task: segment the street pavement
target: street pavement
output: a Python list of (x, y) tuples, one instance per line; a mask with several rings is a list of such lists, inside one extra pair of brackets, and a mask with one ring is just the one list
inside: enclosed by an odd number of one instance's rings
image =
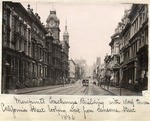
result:
[(90, 79), (89, 86), (84, 86), (82, 85), (82, 81), (80, 80), (78, 81), (74, 84), (67, 84), (63, 86), (64, 85), (50, 86), (41, 87), (27, 88), (15, 90), (9, 90), (9, 94), (19, 94), (36, 95), (102, 95), (100, 96), (107, 95), (114, 95), (114, 94), (95, 85), (93, 85), (92, 81), (94, 80)]
[(31, 93), (29, 92), (25, 94), (35, 94), (35, 95), (39, 94), (37, 95), (41, 94), (45, 94), (48, 95), (46, 94), (53, 95), (113, 95), (113, 94), (105, 90), (102, 90), (104, 89), (97, 87), (99, 86), (94, 85), (91, 83), (90, 82), (89, 86), (83, 86), (82, 83), (78, 82), (76, 83), (71, 85), (67, 85), (56, 88), (43, 90), (32, 92)]
[(128, 89), (122, 88), (111, 86), (109, 86), (109, 90), (106, 85), (101, 85), (102, 89), (103, 89), (110, 92), (111, 93), (118, 96), (142, 96), (142, 93), (140, 92), (138, 93), (134, 91)]
[(93, 85), (94, 80), (95, 82), (97, 81), (93, 79), (89, 79), (89, 86), (83, 86), (82, 84), (82, 80), (78, 80), (76, 83), (72, 84), (59, 85), (55, 85), (40, 87), (27, 88), (14, 90), (9, 90), (9, 94), (19, 94), (36, 95), (102, 95), (100, 96), (107, 95), (115, 95), (120, 96), (121, 93), (121, 96), (140, 96), (143, 94), (141, 93), (137, 93), (133, 91), (127, 89), (121, 88), (122, 89), (115, 87), (111, 86), (110, 85), (108, 90), (107, 87), (103, 85), (100, 87), (96, 86), (98, 85)]

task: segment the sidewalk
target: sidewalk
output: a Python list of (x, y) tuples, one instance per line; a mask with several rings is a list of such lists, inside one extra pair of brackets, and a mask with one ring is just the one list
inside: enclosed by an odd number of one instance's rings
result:
[[(8, 90), (9, 93), (7, 94), (23, 94), (33, 92), (44, 90), (56, 88), (60, 87), (64, 87), (62, 86), (64, 85), (49, 85), (51, 86), (49, 86), (35, 87), (25, 88), (12, 90)], [(70, 84), (67, 84), (65, 85), (64, 86), (69, 85)]]
[(109, 88), (108, 90), (106, 85), (105, 88), (103, 84), (101, 87), (103, 87), (101, 88), (113, 94), (114, 95), (120, 96), (120, 92), (121, 92), (121, 96), (142, 96), (142, 93), (141, 92), (139, 93), (132, 91), (128, 89), (122, 88), (121, 89), (118, 87), (109, 86)]

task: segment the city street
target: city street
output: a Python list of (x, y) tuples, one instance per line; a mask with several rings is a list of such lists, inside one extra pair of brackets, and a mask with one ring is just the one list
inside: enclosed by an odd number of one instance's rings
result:
[(52, 95), (50, 94), (55, 95), (113, 95), (113, 94), (105, 90), (104, 90), (96, 85), (93, 85), (93, 80), (91, 79), (89, 83), (89, 86), (83, 86), (81, 80), (80, 80), (74, 84), (71, 84), (67, 85), (54, 88), (39, 90), (41, 91), (28, 92), (24, 94), (48, 94)]
[[(4, 23), (2, 29), (3, 34), (2, 39), (2, 71), (1, 94), (32, 94), (77, 95), (116, 95), (120, 96), (124, 95), (142, 95), (142, 91), (148, 90), (148, 4), (132, 4), (119, 7), (110, 7), (107, 12), (103, 7), (94, 6), (94, 10), (97, 15), (93, 14), (86, 14), (92, 11), (91, 10), (90, 6), (80, 6), (82, 12), (77, 11), (79, 6), (74, 5), (69, 7), (65, 6), (58, 8), (58, 14), (55, 9), (49, 10), (51, 8), (41, 5), (40, 9), (44, 9), (45, 14), (41, 13), (36, 13), (33, 9), (35, 5), (15, 2), (3, 2), (2, 23)], [(89, 85), (87, 85), (86, 79), (84, 87), (81, 80), (89, 78)], [(101, 16), (109, 15), (111, 11), (115, 15), (104, 17), (102, 20)], [(66, 16), (68, 16), (69, 24), (67, 24)], [(86, 18), (95, 18), (96, 15), (98, 19), (88, 19)], [(91, 21), (89, 24), (81, 24), (86, 22)], [(99, 81), (100, 86), (98, 86), (96, 80)], [(106, 20), (112, 20), (111, 23)], [(98, 32), (102, 32), (101, 36)], [(62, 7), (67, 7), (66, 10)], [(62, 14), (61, 18), (58, 15)], [(46, 21), (42, 18), (47, 18)], [(72, 33), (70, 37), (70, 32)]]

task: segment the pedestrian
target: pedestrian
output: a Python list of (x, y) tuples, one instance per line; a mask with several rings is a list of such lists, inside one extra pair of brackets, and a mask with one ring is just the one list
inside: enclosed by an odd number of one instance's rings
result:
[(136, 79), (134, 86), (134, 89), (138, 96), (138, 93), (141, 91), (140, 84)]

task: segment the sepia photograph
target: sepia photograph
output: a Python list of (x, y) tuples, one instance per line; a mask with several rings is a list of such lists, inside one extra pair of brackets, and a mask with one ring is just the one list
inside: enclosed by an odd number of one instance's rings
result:
[(50, 2), (29, 2), (2, 1), (2, 41), (1, 78), (1, 94), (28, 95), (65, 95), (112, 96), (143, 96), (143, 92), (148, 91), (148, 32), (148, 13), (148, 4), (140, 3), (111, 3), (107, 4), (93, 3), (89, 4), (88, 3)]

